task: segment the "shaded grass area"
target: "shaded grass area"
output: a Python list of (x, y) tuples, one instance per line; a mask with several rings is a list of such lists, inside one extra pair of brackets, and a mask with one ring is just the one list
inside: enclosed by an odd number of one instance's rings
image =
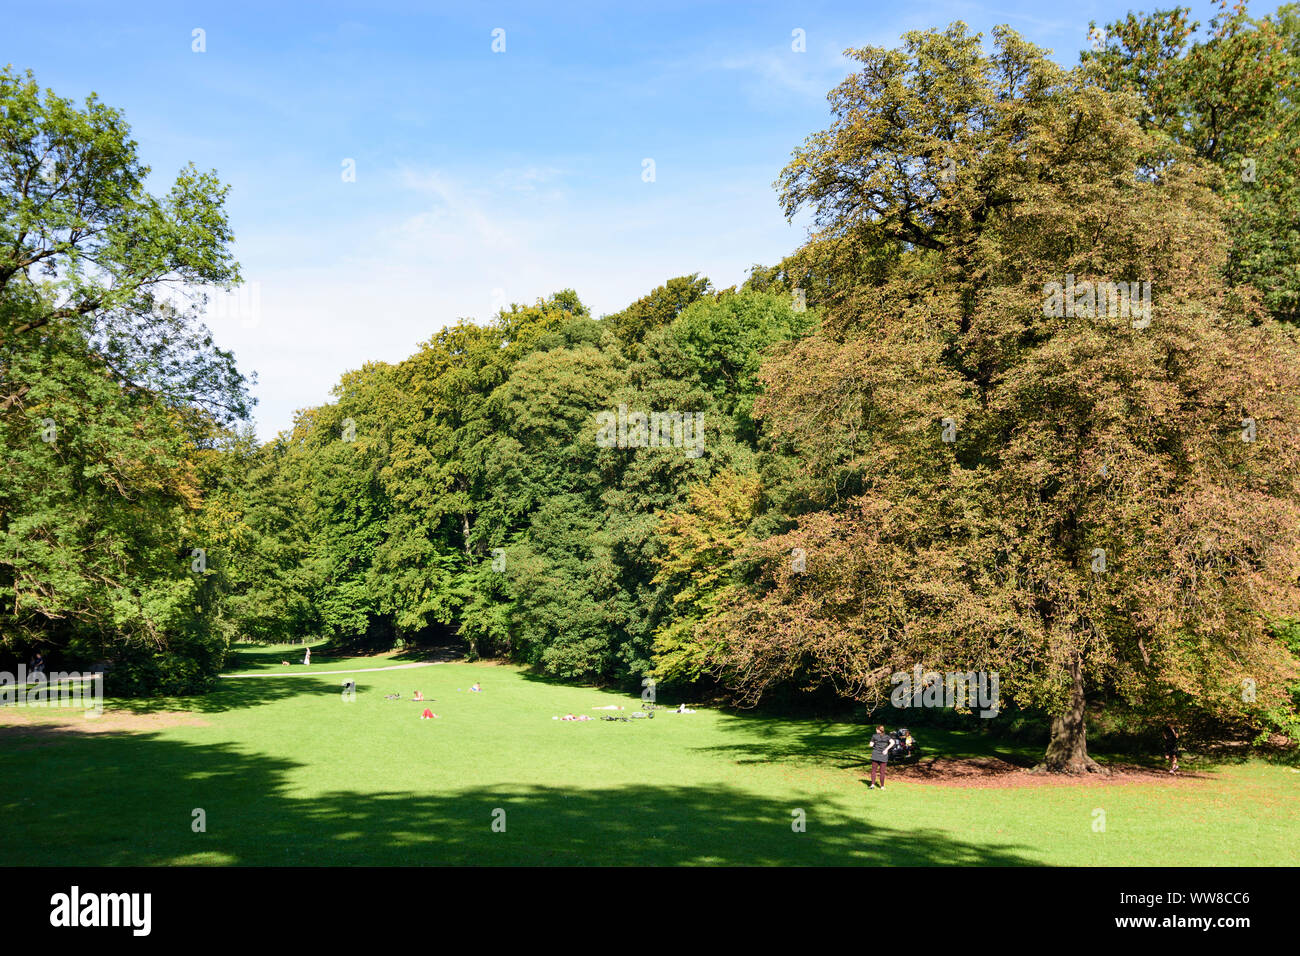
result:
[[(307, 674), (356, 669), (366, 669), (439, 660), (437, 652), (421, 648), (396, 650), (367, 655), (359, 655), (340, 652), (324, 641), (305, 644), (236, 644), (223, 674), (293, 671)], [(311, 648), (312, 657), (310, 665), (303, 665), (304, 651)], [(287, 660), (289, 667), (283, 665)]]
[[(108, 701), (108, 714), (149, 718), (155, 723), (85, 734), (65, 712), (34, 713), (42, 729), (15, 728), (0, 737), (0, 812), (10, 838), (0, 852), (2, 864), (550, 864), (1295, 865), (1300, 861), (1300, 775), (1255, 761), (1221, 767), (1195, 783), (985, 790), (934, 786), (894, 778), (885, 792), (866, 790), (864, 725), (701, 711), (691, 716), (661, 712), (654, 720), (567, 722), (551, 718), (614, 702), (633, 712), (641, 701), (627, 695), (528, 680), (513, 668), (456, 663), (415, 670), (356, 675), (358, 699), (344, 702), (339, 679), (325, 675), (229, 681), (207, 697), (147, 702)], [(975, 733), (925, 731), (927, 753), (989, 755), (988, 742)], [(207, 832), (194, 832), (194, 810), (203, 810)], [(406, 700), (416, 688), (432, 699), (427, 705)], [(1094, 830), (1097, 809), (1104, 812), (1105, 832)], [(1029, 749), (1000, 757), (1033, 760)], [(424, 705), (441, 716), (419, 720)], [(467, 693), (476, 680), (485, 693)]]

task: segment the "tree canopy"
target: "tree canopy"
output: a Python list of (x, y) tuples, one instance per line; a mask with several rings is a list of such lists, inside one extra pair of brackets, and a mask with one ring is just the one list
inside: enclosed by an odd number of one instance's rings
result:
[(1008, 705), (1050, 717), (1047, 770), (1087, 772), (1086, 714), (1097, 702), (1122, 703), (1152, 722), (1189, 711), (1259, 732), (1300, 728), (1296, 625), (1300, 618), (1300, 339), (1297, 332), (1297, 12), (1290, 5), (1260, 20), (1226, 7), (1202, 36), (1181, 9), (1128, 16), (1067, 68), (1005, 26), (982, 38), (962, 24), (906, 34), (898, 47), (849, 50), (856, 69), (829, 94), (830, 124), (796, 149), (776, 185), (786, 215), (812, 214), (808, 242), (739, 286), (720, 290), (699, 273), (670, 278), (619, 312), (597, 318), (572, 289), (438, 329), (401, 363), (370, 362), (341, 376), (332, 398), (265, 443), (251, 435), (247, 382), (200, 322), (205, 293), (239, 283), (219, 177), (185, 167), (166, 196), (152, 196), (123, 115), (92, 98), (77, 106), (10, 69), (0, 73), (0, 441), (0, 652), (106, 662), (118, 689), (136, 693), (201, 691), (220, 670), (231, 642), (328, 638), (342, 646), (376, 649), (457, 636), (475, 656), (504, 656), (558, 678), (637, 687), (651, 678), (753, 705), (777, 693), (818, 689), (870, 707), (884, 706), (899, 672), (994, 672)]

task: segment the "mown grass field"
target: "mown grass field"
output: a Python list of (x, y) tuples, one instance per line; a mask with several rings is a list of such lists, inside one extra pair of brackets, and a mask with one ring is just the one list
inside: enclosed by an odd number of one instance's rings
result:
[[(894, 778), (885, 792), (866, 789), (865, 725), (700, 711), (689, 716), (661, 712), (654, 720), (567, 722), (551, 718), (614, 702), (636, 711), (637, 698), (539, 681), (512, 667), (458, 663), (357, 675), (357, 700), (341, 699), (343, 664), (371, 670), (404, 662), (390, 657), (333, 660), (289, 676), (231, 679), (205, 698), (109, 702), (98, 720), (65, 710), (0, 708), (0, 811), (7, 833), (0, 864), (405, 865), (441, 864), (1300, 865), (1300, 773), (1256, 760), (1213, 767), (1195, 761), (1196, 779), (987, 788), (940, 785)], [(927, 751), (957, 757), (987, 754), (984, 740), (955, 732), (926, 732)], [(241, 659), (243, 673), (268, 673), (302, 657), (274, 648)], [(206, 815), (206, 833), (193, 830), (196, 808)], [(408, 699), (417, 688), (433, 701), (422, 706)], [(798, 810), (807, 817), (804, 833), (791, 827)], [(1098, 810), (1105, 813), (1105, 832), (1094, 830)], [(440, 719), (418, 719), (427, 705)], [(485, 692), (467, 693), (476, 680)]]
[[(331, 652), (323, 641), (309, 644), (239, 645), (227, 672), (240, 674), (263, 673), (267, 674), (316, 673), (358, 669), (375, 669), (422, 662), (432, 659), (427, 653), (416, 651), (396, 651), (364, 656), (350, 656)], [(312, 652), (312, 664), (303, 666), (304, 652), (309, 646)]]

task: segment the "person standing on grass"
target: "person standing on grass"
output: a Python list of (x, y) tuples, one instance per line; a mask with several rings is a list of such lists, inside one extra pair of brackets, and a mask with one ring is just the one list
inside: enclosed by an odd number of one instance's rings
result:
[(309, 645), (306, 649), (303, 662), (304, 666), (310, 665), (311, 651)]
[(1179, 736), (1173, 723), (1165, 724), (1163, 735), (1165, 754), (1170, 762), (1169, 774), (1177, 774), (1179, 767), (1178, 763), (1179, 741)]
[(887, 764), (889, 751), (896, 745), (896, 741), (890, 736), (886, 734), (884, 725), (878, 725), (875, 733), (871, 739), (872, 752), (871, 763), (871, 782), (868, 789), (876, 789), (877, 774), (879, 779), (879, 788), (884, 790), (885, 774), (885, 768)]

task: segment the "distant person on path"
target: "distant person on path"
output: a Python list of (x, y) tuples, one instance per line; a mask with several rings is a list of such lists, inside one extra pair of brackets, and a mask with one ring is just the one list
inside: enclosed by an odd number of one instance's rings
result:
[(305, 653), (303, 663), (306, 667), (310, 665), (311, 652), (310, 647), (307, 647)]
[(889, 751), (896, 745), (895, 739), (886, 734), (884, 725), (878, 725), (875, 733), (871, 739), (872, 752), (871, 763), (871, 782), (868, 789), (876, 789), (877, 774), (879, 779), (879, 788), (884, 790), (885, 780), (885, 769), (887, 764)]
[(1178, 761), (1179, 745), (1179, 736), (1175, 727), (1171, 724), (1166, 724), (1163, 734), (1165, 755), (1170, 761), (1169, 773), (1176, 774), (1179, 769)]

